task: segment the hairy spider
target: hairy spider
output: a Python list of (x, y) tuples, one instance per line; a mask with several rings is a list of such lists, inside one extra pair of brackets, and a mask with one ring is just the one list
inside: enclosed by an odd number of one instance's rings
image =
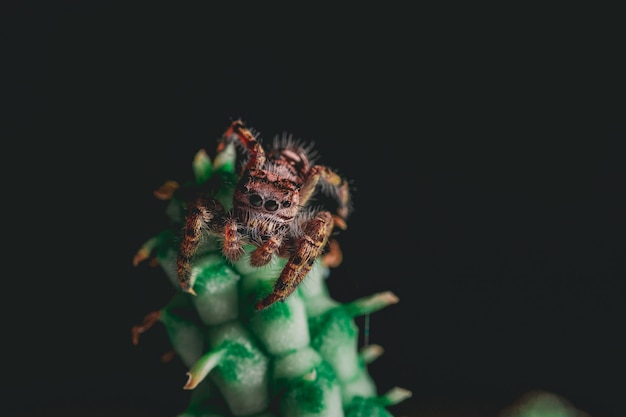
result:
[[(274, 284), (273, 291), (256, 303), (255, 308), (260, 310), (284, 299), (292, 293), (310, 270), (314, 262), (325, 251), (334, 227), (346, 228), (345, 222), (351, 210), (350, 192), (348, 182), (328, 167), (314, 163), (315, 154), (311, 147), (289, 136), (275, 137), (273, 145), (266, 150), (241, 120), (234, 120), (224, 134), (217, 150), (223, 149), (226, 143), (233, 141), (242, 147), (248, 158), (242, 169), (233, 197), (233, 208), (227, 211), (224, 206), (209, 194), (199, 194), (188, 206), (183, 235), (177, 259), (178, 278), (182, 290), (194, 294), (192, 287), (192, 258), (198, 247), (203, 231), (218, 237), (222, 243), (222, 254), (232, 262), (239, 260), (244, 253), (244, 245), (252, 244), (256, 246), (250, 255), (250, 265), (258, 267), (268, 264), (274, 255), (289, 259)], [(312, 205), (312, 198), (318, 190), (337, 200), (336, 214)]]

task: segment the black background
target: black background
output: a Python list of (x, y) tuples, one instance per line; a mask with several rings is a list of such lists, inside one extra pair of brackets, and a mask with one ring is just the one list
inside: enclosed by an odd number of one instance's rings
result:
[(232, 118), (241, 117), (267, 140), (285, 131), (315, 142), (323, 162), (353, 181), (355, 211), (341, 240), (345, 262), (328, 279), (332, 295), (342, 302), (390, 289), (401, 302), (369, 316), (369, 341), (383, 346), (386, 353), (369, 367), (381, 393), (397, 385), (411, 390), (414, 397), (390, 409), (396, 415), (440, 415), (453, 408), (456, 415), (493, 415), (528, 391), (544, 390), (560, 395), (594, 416), (613, 415), (623, 403), (626, 341), (624, 337), (624, 105), (622, 79), (619, 10), (440, 7), (393, 8), (374, 5), (331, 10), (304, 5), (272, 9), (146, 5), (106, 2), (52, 2), (2, 6), (3, 28), (4, 205), (6, 230), (4, 341), (6, 369), (2, 390), (10, 411), (28, 415), (119, 415), (172, 416), (186, 405), (185, 370), (177, 361), (163, 365), (158, 358), (169, 348), (162, 328), (156, 327), (136, 346), (131, 345), (130, 328), (168, 300), (172, 289), (158, 269), (130, 264), (137, 248), (166, 225), (164, 205), (151, 194), (163, 181), (190, 179), (192, 157), (202, 147), (210, 151)]

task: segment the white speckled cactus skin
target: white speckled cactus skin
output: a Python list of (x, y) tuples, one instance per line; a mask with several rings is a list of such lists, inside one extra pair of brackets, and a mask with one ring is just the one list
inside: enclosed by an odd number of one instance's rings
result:
[[(384, 292), (343, 304), (331, 298), (325, 283), (331, 271), (319, 259), (296, 291), (285, 300), (260, 311), (254, 310), (255, 301), (272, 290), (273, 283), (286, 261), (277, 257), (267, 266), (256, 268), (249, 265), (250, 246), (245, 256), (233, 265), (223, 257), (215, 240), (208, 237), (194, 263), (193, 295), (180, 291), (159, 311), (148, 314), (144, 323), (133, 328), (133, 341), (137, 343), (139, 334), (158, 322), (164, 326), (174, 351), (188, 368), (188, 380), (183, 389), (192, 390), (189, 404), (177, 417), (392, 417), (387, 408), (410, 397), (411, 393), (401, 388), (395, 388), (381, 396), (377, 391), (376, 384), (367, 371), (367, 364), (382, 354), (381, 346), (371, 345), (358, 351), (358, 329), (353, 318), (374, 312), (398, 301), (393, 293)], [(198, 152), (192, 163), (196, 183), (172, 187), (173, 181), (155, 192), (156, 197), (170, 200), (166, 213), (172, 222), (172, 227), (147, 241), (138, 251), (134, 260), (135, 265), (150, 257), (156, 260), (174, 286), (178, 288), (176, 265), (178, 234), (184, 219), (184, 192), (186, 188), (201, 186), (210, 181), (217, 182), (216, 197), (229, 209), (232, 184), (236, 183), (234, 147), (229, 145), (211, 161), (204, 150)]]

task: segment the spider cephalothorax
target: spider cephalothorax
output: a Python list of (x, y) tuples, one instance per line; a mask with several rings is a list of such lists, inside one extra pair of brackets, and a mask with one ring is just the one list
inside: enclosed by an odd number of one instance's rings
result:
[[(233, 195), (233, 208), (228, 211), (209, 194), (199, 194), (188, 206), (183, 238), (177, 260), (177, 267), (180, 285), (183, 290), (192, 293), (191, 282), (191, 261), (204, 231), (221, 239), (223, 254), (231, 261), (236, 262), (244, 253), (244, 245), (252, 244), (257, 247), (250, 254), (250, 265), (258, 267), (268, 264), (274, 254), (288, 259), (270, 294), (257, 302), (256, 309), (262, 309), (290, 295), (310, 270), (314, 262), (325, 250), (334, 227), (346, 228), (345, 221), (350, 211), (350, 195), (347, 181), (327, 167), (313, 163), (315, 155), (311, 148), (289, 137), (275, 138), (272, 148), (266, 150), (241, 120), (236, 120), (229, 127), (223, 136), (220, 148), (230, 141), (235, 141), (241, 145), (248, 155)], [(337, 199), (336, 213), (309, 205), (318, 189)]]

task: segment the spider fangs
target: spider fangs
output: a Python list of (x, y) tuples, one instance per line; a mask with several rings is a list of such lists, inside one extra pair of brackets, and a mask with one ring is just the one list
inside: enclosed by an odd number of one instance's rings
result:
[[(266, 150), (241, 120), (235, 120), (224, 133), (220, 147), (229, 141), (239, 141), (249, 156), (243, 168), (233, 196), (233, 208), (228, 211), (211, 195), (201, 194), (189, 203), (182, 240), (177, 259), (177, 272), (182, 290), (194, 294), (191, 283), (192, 259), (204, 231), (222, 239), (222, 251), (225, 257), (235, 263), (244, 253), (244, 245), (251, 244), (257, 247), (251, 252), (250, 261), (252, 266), (258, 267), (268, 264), (274, 255), (289, 259), (276, 281), (272, 292), (257, 302), (255, 308), (260, 310), (284, 299), (292, 293), (310, 270), (316, 259), (325, 252), (334, 227), (346, 229), (346, 220), (351, 210), (351, 204), (348, 182), (328, 167), (312, 163), (313, 153), (310, 146), (304, 146), (290, 137), (276, 138), (273, 145)], [(336, 214), (324, 209), (313, 207), (310, 203), (318, 189), (337, 200)]]

